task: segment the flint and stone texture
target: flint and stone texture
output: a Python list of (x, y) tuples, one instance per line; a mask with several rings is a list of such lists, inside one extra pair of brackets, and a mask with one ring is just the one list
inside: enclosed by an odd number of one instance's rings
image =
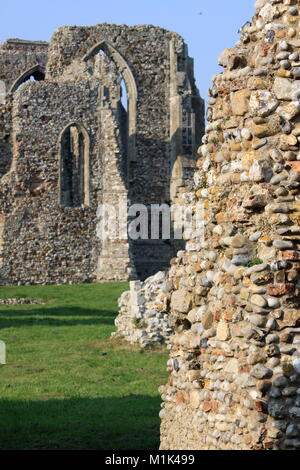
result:
[[(91, 27), (62, 27), (55, 32), (50, 43), (9, 40), (0, 45), (0, 284), (42, 284), (75, 283), (114, 280), (143, 279), (167, 267), (179, 244), (174, 242), (144, 239), (131, 241), (127, 235), (127, 205), (172, 203), (185, 186), (192, 183), (192, 176), (203, 131), (203, 104), (196, 87), (193, 72), (193, 60), (188, 56), (187, 47), (179, 35), (151, 25), (131, 27), (101, 24)], [(114, 230), (110, 229), (105, 237), (107, 207), (111, 218), (119, 207), (124, 220), (117, 219)]]
[(299, 26), (300, 1), (294, 0), (257, 0), (257, 11), (252, 22), (241, 27), (241, 38), (235, 47), (222, 53), (219, 62), (226, 70), (213, 78), (207, 114), (208, 124), (200, 151), (192, 207), (203, 204), (204, 241), (199, 249), (194, 236), (171, 265), (168, 283), (170, 290), (165, 300), (175, 333), (171, 339), (168, 369), (170, 374), (168, 383), (160, 388), (163, 401), (161, 412), (161, 450), (291, 450), (300, 448), (300, 312), (299, 308), (300, 266), (300, 207), (299, 200), (300, 170), (299, 59), (300, 55)]

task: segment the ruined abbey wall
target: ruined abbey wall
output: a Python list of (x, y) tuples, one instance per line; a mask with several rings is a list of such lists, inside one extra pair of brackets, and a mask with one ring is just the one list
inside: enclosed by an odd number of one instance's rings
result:
[[(126, 280), (133, 276), (144, 278), (167, 266), (176, 246), (161, 240), (138, 240), (134, 242), (118, 236), (102, 238), (103, 213), (100, 208), (107, 204), (117, 209), (121, 200), (133, 204), (169, 203), (191, 179), (191, 173), (195, 165), (195, 153), (202, 135), (202, 104), (193, 77), (193, 62), (181, 37), (174, 33), (150, 26), (127, 27), (103, 24), (92, 27), (64, 27), (57, 30), (49, 44), (9, 40), (0, 47), (1, 78), (0, 127), (0, 218), (0, 284), (19, 284), (86, 282), (106, 280)], [(127, 110), (122, 103), (122, 80), (127, 92)]]
[(180, 251), (170, 270), (168, 284), (169, 322), (175, 330), (168, 360), (169, 382), (161, 388), (163, 402), (161, 413), (161, 449), (240, 450), (300, 449), (300, 316), (299, 312), (300, 228), (299, 192), (300, 178), (299, 144), (300, 138), (300, 81), (299, 0), (256, 0), (257, 11), (252, 21), (241, 28), (241, 38), (235, 47), (224, 51), (218, 60), (224, 71), (213, 78), (207, 114), (208, 123), (195, 178), (194, 190), (189, 195), (196, 215), (198, 206), (203, 208), (204, 243), (200, 237), (201, 225), (191, 235), (185, 251)]

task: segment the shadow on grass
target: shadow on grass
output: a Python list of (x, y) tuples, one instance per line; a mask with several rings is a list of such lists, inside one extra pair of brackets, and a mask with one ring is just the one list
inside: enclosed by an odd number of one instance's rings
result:
[(57, 400), (33, 401), (18, 401), (4, 400), (0, 401), (0, 450), (7, 450), (110, 450), (157, 450), (159, 446), (159, 422), (160, 396), (154, 397), (143, 395), (132, 395), (120, 398), (113, 397), (92, 399), (86, 398), (77, 398)]
[(32, 307), (21, 310), (17, 310), (12, 307), (4, 310), (0, 308), (0, 328), (21, 327), (30, 325), (49, 326), (63, 326), (86, 325), (113, 325), (117, 312), (112, 310), (108, 310), (85, 309), (76, 306), (72, 307), (52, 307), (36, 308)]

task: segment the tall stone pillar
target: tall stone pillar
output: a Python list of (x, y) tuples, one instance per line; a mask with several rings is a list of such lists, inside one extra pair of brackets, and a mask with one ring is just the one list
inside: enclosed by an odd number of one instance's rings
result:
[(213, 78), (207, 114), (208, 122), (195, 179), (195, 203), (204, 203), (205, 240), (200, 251), (195, 243), (188, 243), (188, 249), (178, 254), (176, 264), (171, 266), (169, 283), (170, 317), (175, 329), (168, 365), (170, 375), (168, 384), (160, 389), (164, 403), (161, 412), (161, 449), (275, 450), (300, 448), (300, 311), (299, 307), (300, 267), (300, 80), (299, 0), (257, 0), (257, 10), (252, 23), (246, 23), (241, 30), (241, 38), (235, 48), (224, 50), (219, 59), (219, 64), (224, 67), (224, 72)]

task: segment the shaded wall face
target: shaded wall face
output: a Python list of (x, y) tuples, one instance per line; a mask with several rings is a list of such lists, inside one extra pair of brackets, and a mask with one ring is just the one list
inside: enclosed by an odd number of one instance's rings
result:
[(170, 318), (175, 330), (168, 368), (170, 375), (167, 385), (161, 388), (164, 405), (162, 410), (161, 449), (238, 450), (300, 449), (300, 336), (299, 283), (300, 238), (299, 198), (300, 178), (299, 151), (299, 52), (299, 1), (257, 1), (259, 8), (252, 24), (246, 23), (242, 30), (242, 36), (236, 48), (224, 50), (218, 61), (226, 70), (213, 79), (207, 116), (209, 122), (195, 177), (196, 184), (193, 205), (203, 206), (204, 243), (196, 230), (185, 251), (178, 253), (176, 263), (170, 268), (169, 289)]

